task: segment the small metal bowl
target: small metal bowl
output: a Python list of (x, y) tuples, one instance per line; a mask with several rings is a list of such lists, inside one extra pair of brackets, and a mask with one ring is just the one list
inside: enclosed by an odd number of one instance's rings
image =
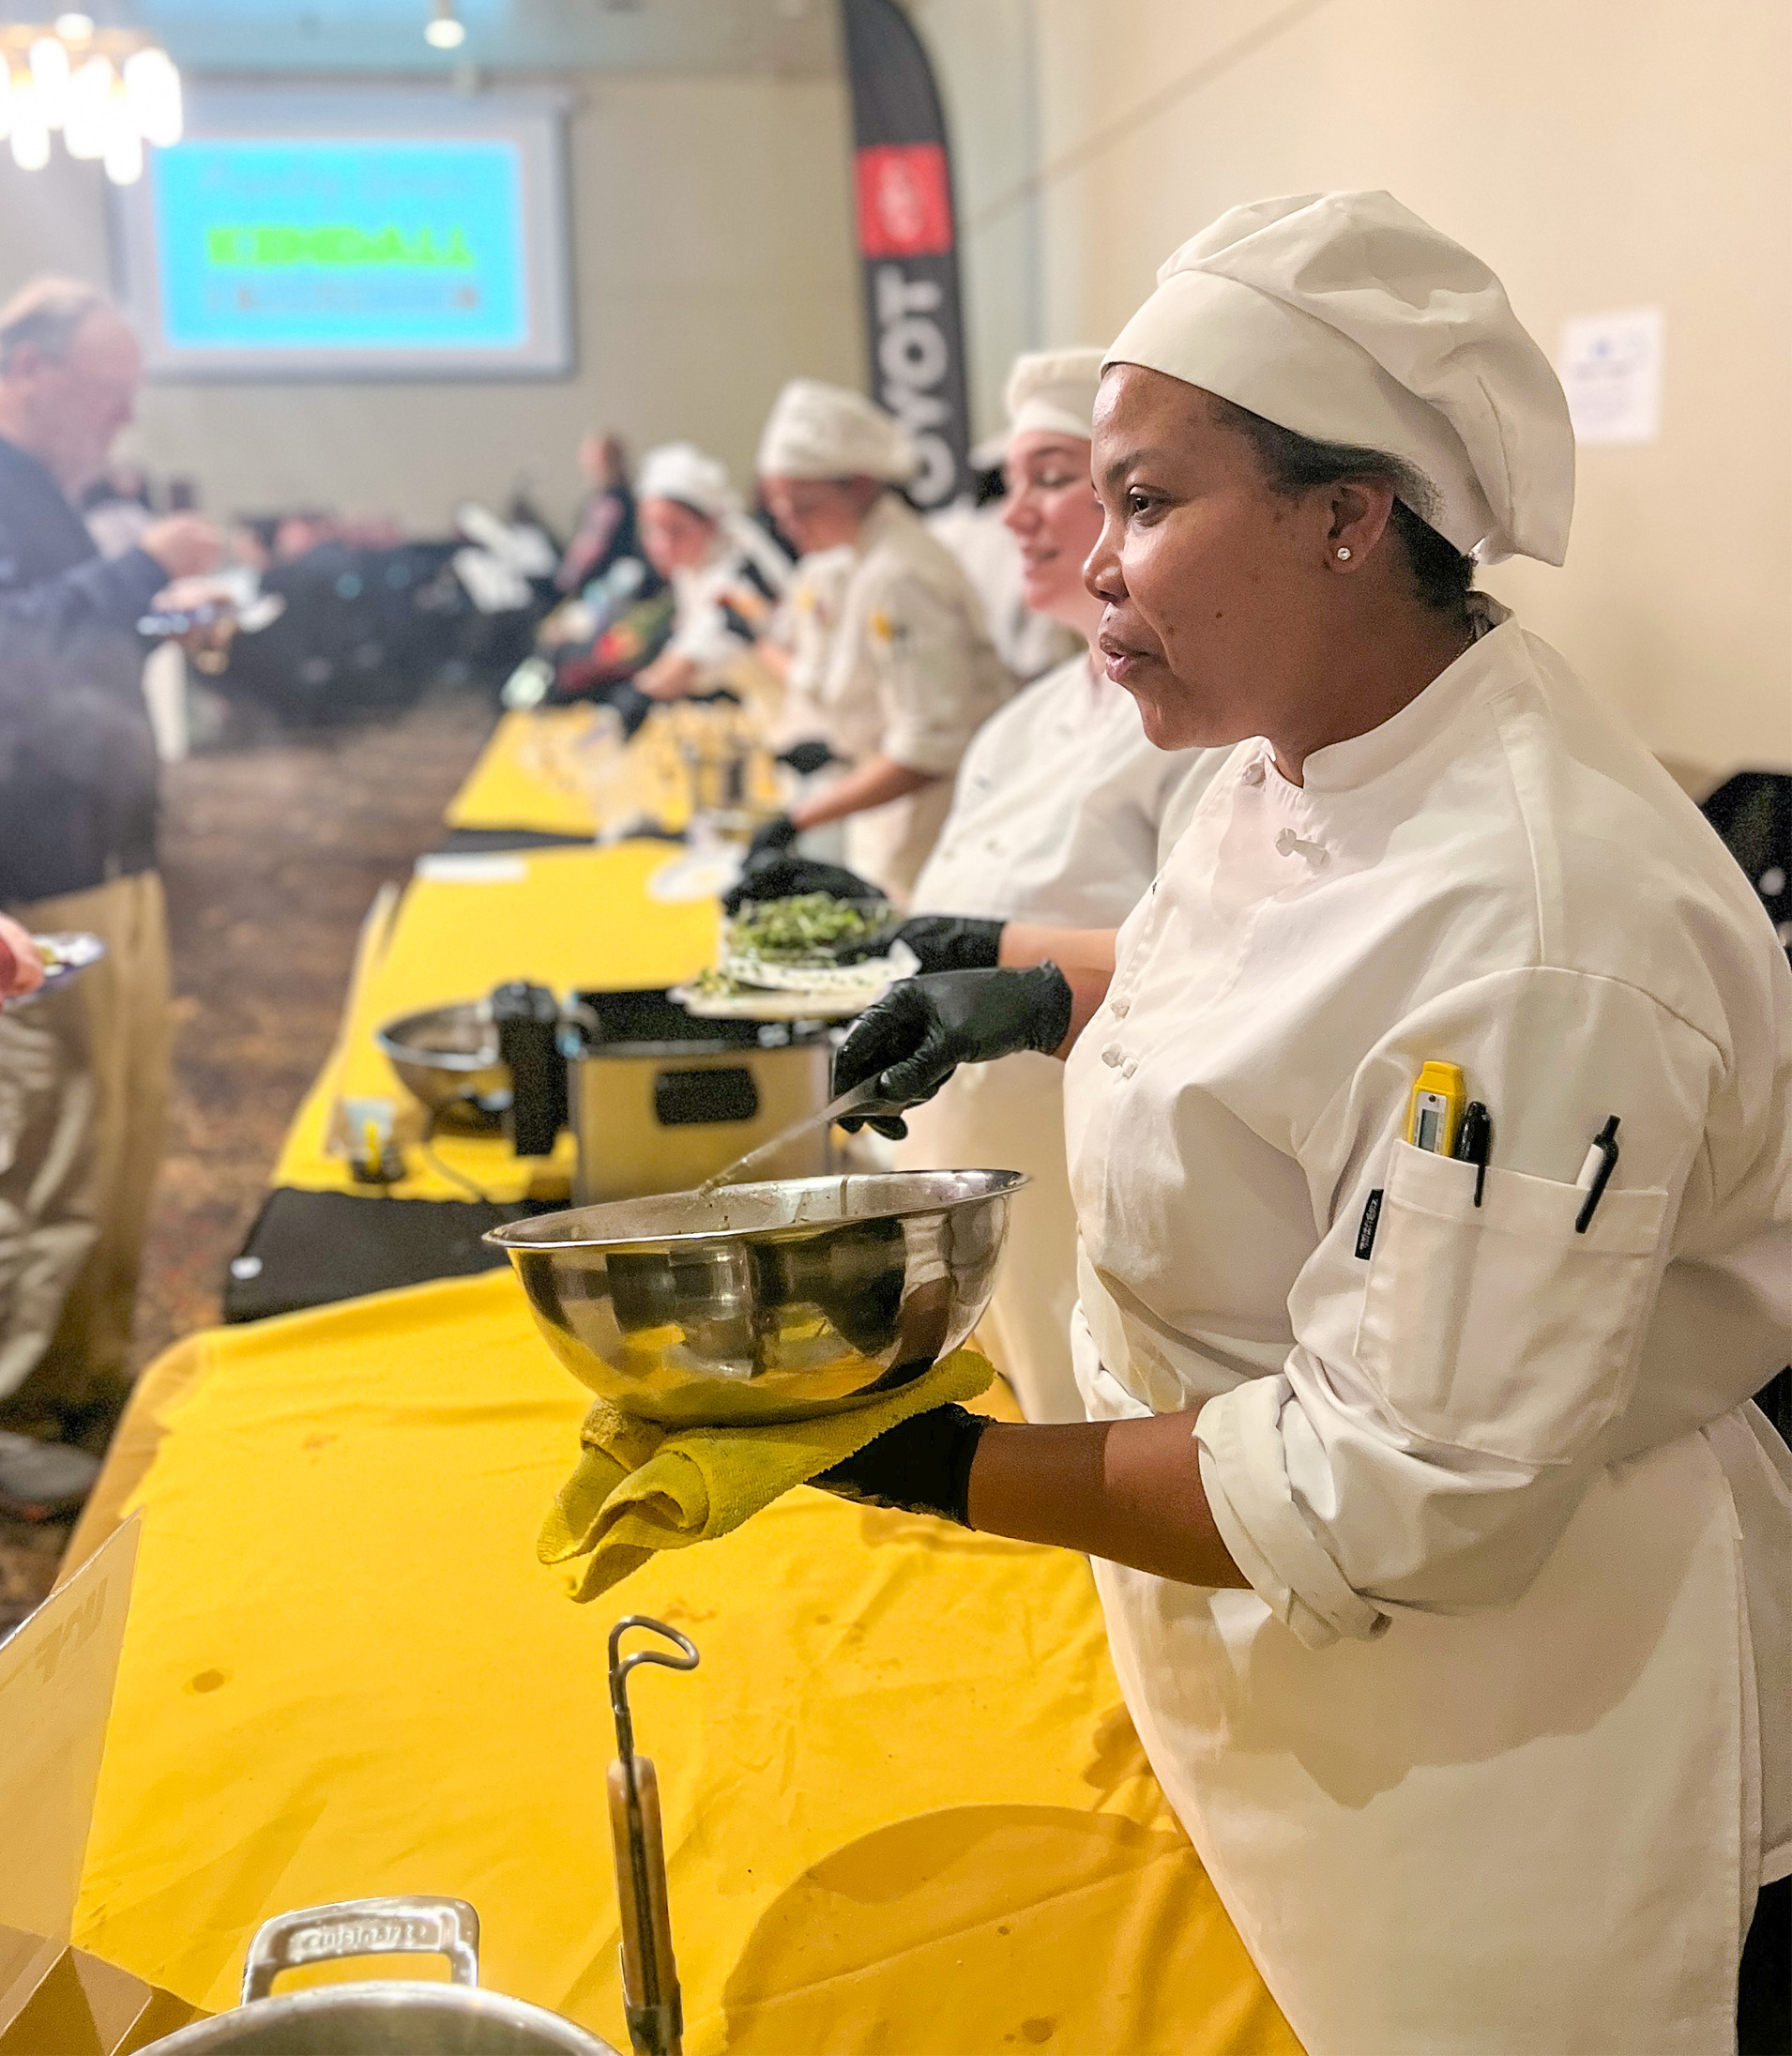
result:
[(381, 1026), (374, 1039), (405, 1087), (431, 1113), (493, 1125), (511, 1102), (512, 1085), (509, 1070), (500, 1059), (498, 1036), (485, 1001), (457, 1003), (399, 1017)]
[(631, 1413), (671, 1425), (749, 1421), (795, 1421), (841, 1410), (912, 1381), (968, 1337), (987, 1305), (1008, 1225), (1010, 1196), (1028, 1180), (1017, 1171), (974, 1169), (775, 1180), (613, 1202), (501, 1226), (483, 1239), (509, 1255), (547, 1344), (580, 1382)]

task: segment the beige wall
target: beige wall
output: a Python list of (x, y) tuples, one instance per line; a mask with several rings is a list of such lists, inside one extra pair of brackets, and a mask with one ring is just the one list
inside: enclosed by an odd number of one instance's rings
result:
[[(310, 502), (361, 511), (391, 510), (423, 530), (436, 530), (461, 496), (500, 501), (526, 476), (550, 512), (564, 513), (577, 495), (572, 446), (586, 425), (617, 425), (640, 448), (673, 435), (689, 436), (727, 459), (744, 480), (764, 413), (782, 379), (800, 372), (857, 383), (862, 360), (848, 189), (843, 92), (836, 81), (610, 78), (580, 80), (569, 145), (579, 370), (571, 380), (429, 383), (159, 385), (144, 391), (133, 447), (156, 469), (196, 475), (207, 508), (222, 513)], [(106, 214), (98, 168), (71, 164), (59, 153), (46, 172), (23, 175), (0, 154), (0, 293), (44, 267), (105, 280)]]
[[(956, 125), (979, 138), (959, 159), (971, 303), (980, 328), (976, 388), (987, 426), (1007, 355), (1029, 343), (1107, 339), (1149, 288), (1157, 262), (1226, 206), (1268, 193), (1381, 185), (1486, 257), (1501, 274), (1522, 316), (1554, 356), (1564, 316), (1655, 304), (1667, 314), (1663, 434), (1654, 446), (1583, 449), (1572, 544), (1564, 571), (1520, 563), (1492, 571), (1486, 582), (1572, 658), (1653, 749), (1694, 763), (1792, 767), (1792, 679), (1785, 595), (1792, 555), (1792, 285), (1786, 223), (1792, 205), (1792, 8), (1769, 0), (1508, 0), (1496, 10), (1427, 0), (918, 0), (913, 10), (939, 58)], [(1027, 248), (1040, 253), (1033, 312), (1012, 285)], [(1014, 80), (1037, 72), (1036, 110), (1018, 106)]]

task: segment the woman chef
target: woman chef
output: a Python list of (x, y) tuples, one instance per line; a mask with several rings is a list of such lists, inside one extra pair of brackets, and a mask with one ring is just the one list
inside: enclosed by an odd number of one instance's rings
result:
[(723, 466), (688, 442), (661, 445), (646, 454), (637, 483), (637, 519), (644, 554), (674, 590), (674, 622), (668, 646), (638, 675), (635, 684), (651, 698), (665, 700), (724, 686), (741, 657), (749, 653), (789, 580), (790, 563), (770, 538), (742, 514)]
[(897, 985), (848, 1035), (837, 1081), (876, 1076), (888, 1109), (923, 1100), (958, 1062), (1069, 1046), (1066, 1127), (1081, 1246), (1075, 1350), (1086, 1424), (1003, 1426), (942, 1408), (886, 1435), (829, 1477), (840, 1490), (1093, 1556), (1117, 1671), (1145, 1747), (1268, 1985), (1311, 2056), (1718, 2056), (1733, 2048), (1739, 1945), (1761, 1883), (1792, 1870), (1792, 1462), (1748, 1398), (1784, 1362), (1792, 1312), (1792, 975), (1746, 879), (1668, 777), (1608, 718), (1557, 654), (1469, 586), (1469, 553), (1562, 560), (1572, 498), (1572, 438), (1559, 387), (1487, 267), (1380, 192), (1273, 200), (1233, 210), (1175, 254), (1107, 356), (1092, 453), (1105, 520), (1087, 574), (1105, 606), (1098, 646), (1159, 745), (1235, 744), (1148, 895), (1120, 931), (1111, 978), (1037, 968), (954, 970)]
[(815, 589), (832, 601), (830, 630), (805, 664), (792, 663), (786, 674), (786, 740), (824, 744), (847, 768), (755, 838), (754, 849), (784, 847), (804, 831), (844, 820), (846, 861), (886, 893), (905, 900), (951, 800), (951, 777), (972, 734), (1013, 690), (986, 633), (979, 602), (958, 564), (893, 490), (918, 468), (914, 448), (897, 422), (860, 396), (810, 380), (796, 380), (779, 395), (762, 436), (757, 463), (768, 510), (805, 555), (841, 551)]

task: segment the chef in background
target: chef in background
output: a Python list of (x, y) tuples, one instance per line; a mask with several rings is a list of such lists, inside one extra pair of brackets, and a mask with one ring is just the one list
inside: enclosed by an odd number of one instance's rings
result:
[(724, 687), (742, 658), (751, 654), (790, 580), (790, 562), (768, 535), (743, 513), (723, 465), (688, 442), (675, 442), (648, 451), (636, 482), (636, 515), (642, 549), (656, 571), (671, 585), (674, 597), (673, 631), (667, 646), (637, 677), (636, 684), (650, 699), (668, 700)]
[(1013, 687), (990, 641), (977, 596), (954, 558), (928, 531), (897, 491), (919, 468), (914, 446), (895, 419), (856, 393), (803, 378), (784, 387), (766, 425), (757, 459), (766, 502), (779, 527), (809, 556), (837, 551), (817, 585), (834, 617), (786, 666), (785, 745), (817, 745), (838, 761), (834, 776), (804, 792), (789, 813), (761, 830), (753, 848), (786, 848), (803, 832), (843, 821), (845, 862), (894, 899), (904, 903), (949, 806), (952, 776), (975, 730), (1008, 698)]
[(924, 517), (926, 525), (960, 563), (982, 604), (986, 626), (999, 658), (1018, 685), (1028, 684), (1056, 668), (1080, 649), (1083, 639), (1029, 603), (1025, 571), (1015, 536), (1007, 523), (1006, 475), (1007, 436), (990, 438), (971, 450), (969, 460), (974, 492)]
[(1751, 1398), (1784, 1363), (1792, 1314), (1792, 971), (1750, 882), (1685, 795), (1555, 652), (1473, 585), (1478, 560), (1564, 561), (1573, 491), (1574, 437), (1559, 383), (1489, 267), (1381, 191), (1277, 198), (1233, 209), (1173, 254), (1109, 353), (1093, 425), (1103, 526), (1086, 572), (1104, 607), (1097, 645), (1162, 747), (1229, 747), (1101, 976), (1046, 965), (940, 972), (902, 982), (858, 1020), (838, 1055), (838, 1088), (874, 1078), (884, 1109), (923, 1101), (961, 1064), (1023, 1050), (1065, 1050), (1068, 1147), (1080, 1243), (1075, 1355), (1086, 1424), (1003, 1424), (941, 1407), (875, 1439), (828, 1477), (837, 1490), (1091, 1557), (1118, 1678), (1147, 1756), (1266, 1981), (1309, 2056), (1732, 2056), (1748, 1931), (1792, 1869), (1792, 1456)]
[[(1102, 608), (1083, 582), (1083, 564), (1100, 535), (1102, 514), (1090, 480), (1090, 425), (1103, 353), (1086, 347), (1021, 357), (1008, 383), (1007, 497), (999, 504), (1023, 566), (1025, 605), (1077, 636), (1079, 653), (1017, 695), (978, 732), (959, 769), (950, 814), (917, 884), (904, 936), (928, 970), (1036, 962), (1059, 942), (1040, 927), (1115, 930), (1139, 901), (1224, 753), (1203, 750), (1161, 751), (1147, 739), (1132, 697), (1107, 678), (1090, 646)], [(1020, 1052), (1003, 1063), (963, 1067), (934, 1101), (913, 1112), (896, 1161), (903, 1169), (993, 1165), (1027, 1171), (1034, 1182), (1015, 1198), (1011, 1230), (983, 1329), (1028, 1421), (1084, 1420), (1071, 1363), (1070, 1325), (1076, 1300), (1076, 1228), (1064, 1152), (1062, 1065), (1036, 1052)]]

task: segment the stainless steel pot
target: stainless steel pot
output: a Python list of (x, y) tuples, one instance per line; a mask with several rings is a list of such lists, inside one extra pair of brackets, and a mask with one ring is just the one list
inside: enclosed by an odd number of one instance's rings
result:
[[(353, 1900), (290, 1912), (265, 1923), (251, 1943), (245, 1968), (241, 2006), (148, 2045), (147, 2056), (214, 2056), (217, 2051), (243, 2051), (248, 2056), (618, 2056), (611, 2044), (540, 2006), (478, 1988), (478, 1919), (474, 1908), (463, 1900), (421, 1895)], [(302, 1964), (373, 1955), (442, 1954), (449, 1959), (452, 1983), (385, 1980), (321, 1987), (269, 1998), (279, 1973)]]

